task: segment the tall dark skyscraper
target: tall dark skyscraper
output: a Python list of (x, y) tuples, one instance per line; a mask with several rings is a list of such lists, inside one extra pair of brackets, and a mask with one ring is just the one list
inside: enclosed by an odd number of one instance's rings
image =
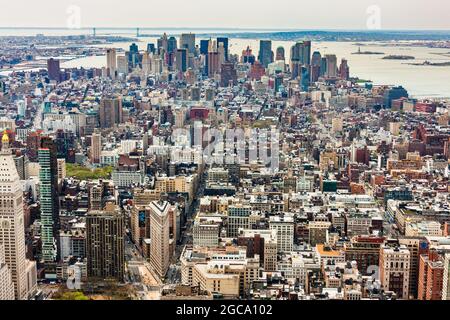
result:
[(200, 40), (200, 54), (205, 55), (209, 54), (208, 53), (209, 43), (210, 40), (209, 40), (204, 39)]
[(226, 87), (230, 85), (230, 84), (235, 85), (237, 82), (237, 73), (234, 67), (234, 65), (235, 64), (226, 62), (222, 64), (221, 69), (221, 85), (222, 87)]
[(113, 125), (119, 124), (123, 122), (123, 116), (122, 99), (119, 97), (109, 97), (102, 99), (99, 109), (99, 116), (100, 124), (101, 128), (111, 128), (115, 126)]
[(47, 60), (47, 62), (48, 76), (50, 80), (60, 82), (61, 78), (60, 60), (56, 60), (56, 59), (51, 58)]
[(348, 62), (346, 59), (342, 59), (341, 62), (339, 69), (339, 77), (344, 80), (348, 80), (350, 76), (350, 71), (349, 67)]
[(130, 47), (129, 51), (133, 53), (138, 53), (139, 51), (138, 45), (137, 45), (134, 43), (133, 42), (130, 46)]
[(291, 62), (297, 62), (303, 65), (310, 65), (311, 63), (311, 41), (298, 41), (291, 49)]
[(172, 36), (172, 37), (169, 38), (167, 42), (167, 52), (170, 54), (175, 53), (175, 52), (177, 48), (177, 42), (176, 38)]
[(125, 224), (123, 215), (120, 210), (112, 205), (112, 207), (107, 206), (104, 211), (90, 211), (86, 217), (86, 237), (87, 269), (88, 277), (95, 279), (114, 279), (118, 281), (123, 281), (125, 264), (124, 247)]
[(270, 40), (261, 40), (260, 43), (260, 48), (259, 55), (258, 59), (265, 68), (267, 68), (269, 64), (273, 62), (273, 58), (272, 43)]
[(225, 54), (225, 61), (229, 61), (229, 38), (225, 37), (218, 37), (217, 40), (217, 44), (218, 48), (221, 42), (222, 43), (224, 48)]
[(38, 156), (40, 168), (39, 174), (40, 182), (40, 201), (42, 232), (42, 259), (47, 264), (51, 264), (55, 262), (58, 256), (57, 245), (55, 248), (55, 244), (58, 238), (56, 235), (59, 229), (59, 209), (58, 186), (57, 151), (56, 145), (50, 137), (41, 137), (41, 147), (38, 152)]
[(284, 47), (281, 46), (277, 48), (276, 53), (276, 59), (274, 59), (278, 61), (281, 60), (285, 60), (285, 51)]
[(188, 51), (189, 50), (185, 48), (181, 48), (176, 50), (176, 70), (180, 71), (181, 72), (186, 72), (187, 68)]
[(154, 55), (156, 51), (155, 44), (151, 43), (150, 42), (147, 46), (147, 52), (149, 53), (153, 53)]
[(322, 57), (320, 52), (316, 51), (315, 51), (312, 56), (311, 65), (311, 81), (314, 82), (318, 81), (319, 77), (322, 75), (321, 71)]

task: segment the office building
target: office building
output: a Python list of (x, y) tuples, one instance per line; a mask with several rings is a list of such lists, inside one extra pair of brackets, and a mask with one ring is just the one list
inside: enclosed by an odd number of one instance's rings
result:
[(180, 39), (180, 48), (182, 49), (186, 49), (189, 55), (194, 55), (195, 53), (195, 40), (196, 42), (195, 34), (191, 33), (182, 33)]
[(218, 37), (217, 40), (217, 45), (219, 48), (220, 44), (223, 44), (224, 52), (224, 56), (225, 62), (228, 62), (229, 60), (229, 38), (223, 37)]
[(51, 58), (47, 60), (47, 64), (48, 76), (51, 81), (61, 82), (61, 75), (60, 60), (56, 60), (56, 59)]
[(117, 58), (116, 49), (112, 48), (107, 50), (107, 73), (110, 78), (115, 79), (117, 75)]
[(4, 246), (0, 243), (0, 301), (4, 301), (6, 300), (10, 301), (15, 299), (14, 283), (12, 281), (12, 277), (11, 272), (7, 264), (6, 265)]
[(40, 187), (40, 194), (41, 224), (42, 260), (47, 264), (51, 264), (57, 260), (57, 246), (55, 236), (55, 231), (59, 229), (59, 210), (58, 187), (57, 157), (56, 152), (56, 147), (52, 139), (48, 137), (43, 137), (41, 140), (41, 149), (39, 149), (38, 154), (40, 169), (39, 173)]
[(166, 201), (152, 201), (149, 206), (150, 212), (150, 238), (151, 242), (150, 247), (150, 264), (157, 275), (161, 278), (165, 277), (170, 264), (170, 259), (171, 259), (169, 246), (170, 244), (170, 222), (169, 218), (170, 204)]
[[(14, 289), (14, 297), (19, 300), (26, 299), (28, 294), (27, 288), (26, 271), (27, 264), (25, 248), (25, 237), (23, 196), (22, 185), (16, 169), (9, 144), (9, 138), (5, 131), (2, 140), (2, 148), (0, 152), (0, 166), (1, 170), (0, 193), (0, 269), (2, 280), (5, 284), (5, 288), (0, 288), (4, 296), (10, 296), (10, 285), (7, 277), (10, 273)], [(5, 263), (7, 267), (5, 270)]]
[(123, 123), (123, 114), (122, 101), (121, 97), (106, 97), (101, 100), (99, 111), (99, 116), (100, 124), (101, 128), (111, 128), (118, 124)]
[(86, 245), (87, 267), (88, 278), (103, 280), (113, 279), (121, 282), (124, 278), (125, 259), (124, 254), (124, 246), (125, 224), (124, 217), (119, 208), (112, 204), (108, 204), (103, 211), (89, 211), (86, 217)]
[(409, 299), (410, 256), (410, 251), (404, 246), (397, 246), (393, 247), (385, 245), (387, 246), (382, 247), (380, 253), (380, 278), (382, 289), (386, 291), (394, 292), (399, 299)]
[(90, 159), (92, 164), (96, 164), (100, 163), (100, 157), (102, 149), (102, 138), (100, 133), (96, 132), (94, 132), (91, 137), (91, 150)]
[(265, 67), (263, 68), (267, 68), (269, 64), (273, 62), (273, 58), (272, 43), (270, 40), (260, 40), (260, 46), (258, 59), (260, 63)]

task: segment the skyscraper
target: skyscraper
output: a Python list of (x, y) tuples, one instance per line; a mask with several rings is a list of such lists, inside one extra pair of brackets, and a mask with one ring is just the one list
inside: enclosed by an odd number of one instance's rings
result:
[(391, 291), (397, 294), (398, 299), (408, 299), (409, 295), (410, 251), (405, 246), (393, 247), (386, 246), (381, 248), (380, 255), (380, 260), (379, 264), (380, 268), (380, 278), (382, 289), (385, 291)]
[(209, 48), (209, 44), (210, 40), (206, 39), (202, 39), (201, 41), (200, 39), (200, 54), (205, 55), (209, 54), (208, 53)]
[(188, 49), (184, 48), (181, 48), (176, 50), (175, 65), (177, 71), (182, 72), (186, 72), (187, 69)]
[(169, 54), (174, 54), (177, 48), (177, 42), (176, 38), (172, 36), (167, 41), (167, 53)]
[(298, 41), (291, 49), (291, 62), (297, 62), (302, 65), (310, 65), (311, 63), (311, 41)]
[(113, 79), (115, 79), (117, 74), (117, 60), (116, 49), (112, 48), (107, 50), (107, 72), (109, 77)]
[(285, 51), (284, 47), (281, 47), (281, 46), (277, 48), (276, 53), (276, 61), (284, 61), (285, 59)]
[(224, 50), (224, 57), (226, 62), (229, 61), (229, 38), (225, 37), (218, 37), (217, 40), (217, 45), (219, 48), (220, 44), (223, 44)]
[(150, 205), (150, 235), (151, 239), (150, 258), (150, 263), (154, 270), (161, 278), (165, 276), (170, 264), (170, 256), (169, 245), (170, 235), (169, 230), (170, 226), (169, 215), (170, 204), (165, 201), (153, 201)]
[(219, 54), (217, 51), (217, 47), (215, 41), (210, 41), (209, 45), (208, 54), (208, 75), (211, 79), (215, 74), (220, 71), (219, 68), (220, 67), (219, 62)]
[(161, 38), (157, 40), (158, 54), (162, 55), (163, 53), (167, 53), (168, 47), (168, 38), (166, 33), (165, 32)]
[(14, 284), (12, 281), (12, 277), (11, 272), (7, 264), (6, 264), (4, 247), (1, 243), (0, 246), (0, 301), (9, 300), (13, 300), (15, 299), (14, 290)]
[(47, 60), (47, 62), (48, 76), (50, 80), (60, 82), (61, 78), (60, 60), (56, 60), (56, 59), (51, 58)]
[(14, 285), (14, 295), (16, 299), (26, 299), (27, 295), (26, 264), (24, 219), (23, 196), (22, 186), (17, 172), (9, 145), (9, 139), (7, 134), (4, 134), (2, 140), (2, 149), (0, 152), (0, 165), (1, 171), (0, 192), (0, 248), (2, 257), (0, 259), (0, 270), (4, 262), (7, 265)]
[(311, 82), (317, 82), (319, 78), (322, 74), (321, 70), (322, 58), (321, 53), (317, 51), (315, 51), (312, 56), (311, 63)]
[(348, 80), (350, 76), (350, 70), (348, 65), (348, 61), (346, 59), (342, 59), (341, 62), (339, 69), (339, 77), (344, 80)]
[(443, 285), (442, 296), (442, 300), (450, 300), (450, 253), (446, 253), (445, 255), (444, 262), (444, 266)]
[(226, 87), (230, 85), (236, 85), (237, 81), (237, 73), (235, 69), (234, 65), (235, 64), (226, 62), (222, 64), (221, 69), (221, 85), (222, 87)]
[(195, 34), (191, 33), (182, 33), (180, 39), (180, 48), (187, 49), (188, 53), (189, 54), (194, 55), (195, 53)]
[(429, 254), (420, 255), (418, 282), (418, 300), (442, 300), (443, 287), (444, 269), (444, 260), (437, 251), (433, 250), (428, 253)]
[(102, 148), (101, 134), (97, 132), (94, 132), (91, 137), (91, 163), (96, 164), (100, 163), (100, 155)]
[(103, 211), (89, 211), (86, 217), (86, 240), (87, 262), (87, 269), (88, 277), (98, 279), (114, 279), (118, 281), (123, 281), (125, 264), (124, 249), (124, 244), (125, 224), (123, 215), (117, 207), (113, 204), (108, 204)]
[(56, 261), (57, 253), (56, 239), (54, 236), (56, 230), (58, 230), (58, 219), (59, 215), (57, 187), (58, 183), (56, 148), (51, 138), (47, 137), (43, 137), (41, 141), (41, 147), (38, 152), (38, 156), (40, 168), (39, 174), (40, 184), (40, 198), (41, 220), (42, 256), (43, 263), (50, 264)]
[(119, 124), (123, 122), (123, 118), (122, 99), (119, 97), (107, 97), (102, 100), (99, 108), (99, 112), (100, 124), (101, 128), (111, 128), (115, 126), (113, 125)]
[(325, 76), (328, 78), (333, 78), (337, 77), (337, 70), (338, 72), (337, 63), (337, 59), (336, 55), (332, 54), (327, 54), (326, 56), (325, 54), (326, 64), (326, 69)]
[(270, 40), (260, 40), (260, 47), (258, 59), (265, 68), (267, 68), (269, 64), (273, 62), (273, 58), (272, 43)]

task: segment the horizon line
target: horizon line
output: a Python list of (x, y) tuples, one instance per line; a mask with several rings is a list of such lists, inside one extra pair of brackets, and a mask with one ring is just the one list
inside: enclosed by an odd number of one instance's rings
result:
[(7, 30), (13, 29), (30, 30), (65, 30), (69, 31), (84, 30), (90, 30), (94, 29), (101, 30), (135, 30), (139, 29), (142, 30), (229, 30), (252, 31), (278, 32), (307, 31), (317, 31), (340, 32), (366, 32), (370, 33), (385, 32), (450, 32), (450, 29), (369, 29), (335, 28), (337, 29), (329, 28), (280, 28), (244, 27), (240, 28), (236, 27), (142, 27), (138, 26), (134, 27), (102, 27), (90, 26), (78, 28), (60, 27), (52, 27), (42, 26), (38, 27), (34, 26), (0, 26), (0, 29)]

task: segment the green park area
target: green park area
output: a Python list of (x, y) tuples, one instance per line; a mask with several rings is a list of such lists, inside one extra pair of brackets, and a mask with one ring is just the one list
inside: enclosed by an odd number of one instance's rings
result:
[(105, 179), (109, 179), (113, 170), (113, 167), (107, 166), (107, 167), (92, 169), (80, 165), (74, 164), (66, 164), (66, 176), (71, 177), (81, 180)]

